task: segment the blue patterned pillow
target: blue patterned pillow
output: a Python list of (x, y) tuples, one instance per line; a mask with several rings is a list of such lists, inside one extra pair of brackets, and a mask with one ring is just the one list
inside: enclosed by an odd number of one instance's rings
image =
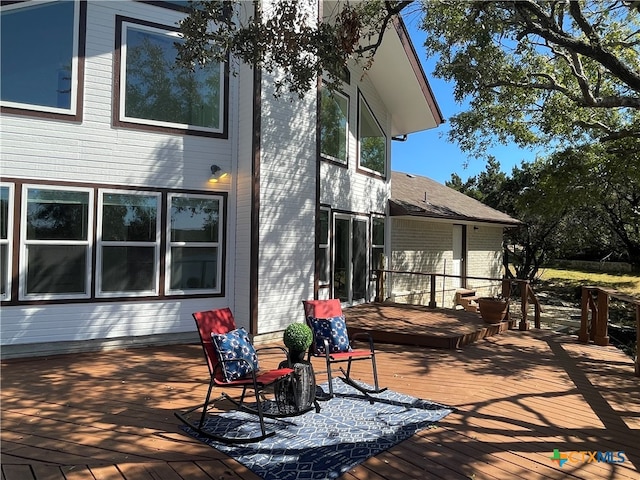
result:
[[(241, 378), (253, 371), (258, 371), (258, 358), (254, 347), (250, 341), (248, 334), (244, 328), (240, 328), (224, 334), (220, 334), (212, 333), (212, 340), (216, 348), (216, 352), (220, 363), (225, 381), (233, 381)], [(230, 362), (223, 362), (223, 360), (235, 360), (240, 358), (247, 360), (247, 362), (238, 361)]]
[(308, 317), (314, 333), (314, 343), (317, 354), (326, 355), (324, 340), (326, 338), (329, 342), (329, 353), (349, 352), (352, 351), (348, 337), (347, 329), (344, 316), (338, 316), (325, 319)]

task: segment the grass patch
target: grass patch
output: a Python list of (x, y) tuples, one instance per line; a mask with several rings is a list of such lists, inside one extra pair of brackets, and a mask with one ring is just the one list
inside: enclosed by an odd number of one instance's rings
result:
[(595, 286), (613, 289), (635, 297), (640, 298), (640, 275), (624, 274), (617, 274), (576, 270), (571, 270), (551, 268), (540, 269), (539, 277), (540, 281), (546, 283), (556, 284), (560, 287), (576, 289), (585, 286)]

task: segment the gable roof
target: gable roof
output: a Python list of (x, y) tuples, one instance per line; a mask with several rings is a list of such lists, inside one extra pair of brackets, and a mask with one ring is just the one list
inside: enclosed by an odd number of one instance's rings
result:
[(445, 122), (439, 108), (405, 25), (401, 17), (394, 17), (388, 30), (383, 37), (383, 41), (376, 51), (375, 59), (367, 73), (383, 101), (387, 110), (391, 116), (391, 136), (398, 136), (434, 128)]
[(389, 202), (391, 216), (414, 216), (468, 222), (475, 222), (492, 223), (507, 226), (516, 226), (522, 224), (522, 222), (504, 213), (494, 209), (466, 195), (426, 177), (399, 172), (391, 172), (391, 198)]

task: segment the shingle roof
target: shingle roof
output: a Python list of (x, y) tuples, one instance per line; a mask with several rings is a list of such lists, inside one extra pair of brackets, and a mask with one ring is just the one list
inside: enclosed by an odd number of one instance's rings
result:
[(391, 189), (390, 216), (415, 216), (465, 221), (470, 221), (501, 224), (506, 225), (518, 225), (522, 222), (504, 213), (494, 209), (466, 195), (426, 177), (399, 172), (391, 172)]

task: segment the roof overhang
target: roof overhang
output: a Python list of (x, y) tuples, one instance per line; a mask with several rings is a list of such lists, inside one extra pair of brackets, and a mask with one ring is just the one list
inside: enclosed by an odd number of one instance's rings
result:
[(434, 128), (443, 123), (444, 119), (432, 91), (403, 21), (400, 17), (395, 17), (385, 33), (381, 44), (376, 52), (374, 61), (367, 73), (384, 103), (392, 118), (391, 132), (392, 136), (402, 135)]
[(408, 204), (404, 202), (393, 200), (389, 200), (389, 215), (393, 217), (418, 220), (423, 220), (461, 224), (489, 224), (493, 226), (507, 228), (513, 228), (523, 225), (522, 221), (515, 219), (508, 219), (486, 218), (479, 216), (474, 216), (464, 215), (443, 207), (434, 206), (429, 210), (420, 208), (414, 205)]

